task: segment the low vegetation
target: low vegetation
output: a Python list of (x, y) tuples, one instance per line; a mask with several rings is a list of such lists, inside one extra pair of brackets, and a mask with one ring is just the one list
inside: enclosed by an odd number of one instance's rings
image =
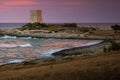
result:
[(36, 61), (38, 62), (34, 62), (15, 64), (0, 66), (0, 80), (120, 80), (120, 75), (119, 77), (120, 71), (120, 63), (119, 65), (120, 59), (120, 51), (112, 51), (108, 53), (110, 54), (104, 54), (101, 52), (97, 54), (93, 55), (78, 56), (72, 57), (67, 57), (62, 59), (54, 60), (47, 60), (42, 62)]
[(120, 50), (120, 43), (118, 42), (112, 41), (111, 43), (111, 47), (110, 45), (109, 50), (114, 50), (112, 51)]
[(40, 23), (28, 23), (26, 24), (19, 29), (22, 30), (35, 30), (38, 29), (36, 30), (46, 27), (47, 27), (49, 26), (43, 23), (42, 24)]
[(119, 30), (120, 32), (120, 25), (116, 24), (111, 26), (112, 30), (114, 30), (115, 35)]
[(75, 33), (81, 33), (88, 32), (92, 30), (95, 30), (95, 28), (92, 28), (80, 27), (75, 23), (71, 23), (57, 24), (49, 24), (41, 23), (43, 24), (39, 23), (28, 23), (26, 24), (20, 28), (18, 29), (22, 31), (27, 30), (47, 30), (53, 32), (51, 31), (58, 32), (62, 32)]
[(63, 27), (77, 27), (77, 24), (75, 23), (65, 23), (60, 25)]
[(1, 28), (0, 31), (0, 36), (1, 36), (5, 35), (3, 34), (4, 32)]

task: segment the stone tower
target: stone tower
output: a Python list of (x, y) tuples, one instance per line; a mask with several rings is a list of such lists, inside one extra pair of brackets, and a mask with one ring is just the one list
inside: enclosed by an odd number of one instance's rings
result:
[(31, 10), (30, 13), (30, 22), (33, 23), (40, 22), (38, 23), (43, 23), (42, 16), (42, 11), (40, 10)]

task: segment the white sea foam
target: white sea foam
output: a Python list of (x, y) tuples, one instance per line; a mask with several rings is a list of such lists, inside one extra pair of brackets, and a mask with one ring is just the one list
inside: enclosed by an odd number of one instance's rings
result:
[(14, 63), (20, 63), (26, 61), (22, 59), (14, 59), (16, 60), (11, 60), (7, 62), (1, 63), (0, 64), (0, 65), (4, 65)]
[[(0, 38), (7, 39), (16, 39), (18, 37), (14, 36), (10, 36), (6, 35)], [(18, 39), (36, 39), (38, 38), (26, 37), (21, 37)]]
[(19, 39), (32, 39), (32, 37), (22, 37)]
[(52, 55), (50, 54), (63, 50), (68, 48), (61, 48), (59, 49), (51, 49), (46, 52), (42, 53), (45, 55)]
[(63, 50), (68, 48), (61, 48), (59, 49), (51, 50), (50, 49), (48, 53), (50, 54)]
[(79, 45), (82, 46), (88, 46), (100, 43), (101, 42), (103, 41), (98, 41), (100, 42), (90, 42), (85, 44)]
[(20, 63), (24, 61), (23, 59), (14, 59), (16, 60), (12, 60), (6, 63)]
[(6, 36), (0, 37), (5, 39), (9, 38), (10, 39), (11, 38), (16, 39), (18, 37), (14, 36), (10, 36), (4, 35)]
[(13, 45), (9, 44), (1, 44), (0, 47), (10, 48), (21, 47), (32, 47), (32, 45), (30, 44), (11, 44)]
[(19, 45), (17, 46), (24, 47), (32, 47), (32, 45), (30, 44), (21, 44), (23, 45)]

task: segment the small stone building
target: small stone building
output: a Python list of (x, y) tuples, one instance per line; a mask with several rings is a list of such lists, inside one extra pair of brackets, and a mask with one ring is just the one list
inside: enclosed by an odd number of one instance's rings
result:
[(43, 23), (42, 16), (42, 11), (40, 10), (31, 10), (30, 13), (30, 22), (33, 23), (40, 22), (38, 23)]

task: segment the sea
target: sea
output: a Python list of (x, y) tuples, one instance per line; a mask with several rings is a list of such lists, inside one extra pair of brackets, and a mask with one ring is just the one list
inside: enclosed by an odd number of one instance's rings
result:
[(17, 28), (21, 27), (27, 23), (0, 23), (0, 29), (8, 29)]
[(52, 53), (66, 49), (68, 49), (76, 47), (92, 45), (102, 42), (101, 40), (86, 40), (70, 39), (54, 39), (48, 38), (50, 39), (39, 38), (23, 37), (10, 36), (4, 35), (6, 36), (1, 36), (0, 39), (0, 65), (8, 64), (13, 63), (19, 63), (25, 61), (33, 60), (37, 59), (42, 60), (50, 58), (56, 58), (50, 54), (52, 54)]
[(92, 27), (97, 29), (106, 30), (110, 30), (112, 25), (118, 24), (119, 26), (120, 24), (120, 23), (78, 23), (78, 26), (81, 27)]
[[(86, 40), (70, 39), (50, 39), (52, 38), (48, 39), (38, 38), (26, 37), (22, 37), (10, 36), (6, 35), (4, 36), (0, 36), (0, 65), (15, 63), (19, 63), (24, 61), (35, 60), (33, 59), (38, 59), (42, 60), (48, 58), (53, 58), (55, 57), (51, 55), (52, 53), (66, 49), (70, 49), (71, 48), (83, 46), (93, 45), (101, 42), (101, 40)], [(100, 28), (105, 27), (103, 26), (108, 26), (110, 28), (111, 25), (115, 25), (112, 23), (110, 24), (106, 23), (102, 24), (104, 23), (98, 23), (100, 24), (94, 23), (79, 23), (78, 25), (81, 27), (91, 27), (95, 26), (96, 28), (96, 26)], [(17, 28), (21, 27), (22, 26), (27, 23), (0, 23), (0, 29)]]

